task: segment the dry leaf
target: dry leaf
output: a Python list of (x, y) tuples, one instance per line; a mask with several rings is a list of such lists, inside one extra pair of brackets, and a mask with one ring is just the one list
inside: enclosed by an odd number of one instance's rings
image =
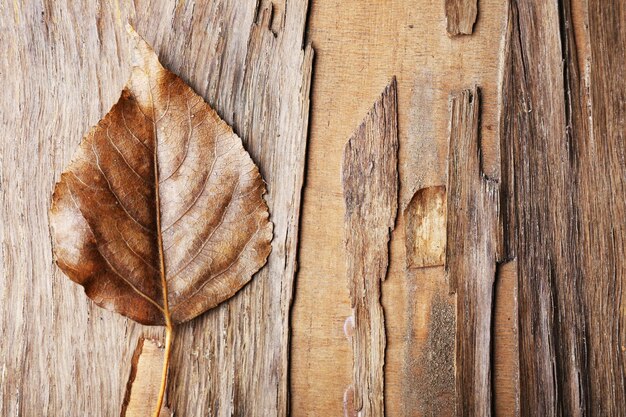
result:
[(267, 206), (262, 197), (265, 187), (259, 172), (237, 136), (209, 105), (178, 77), (162, 67), (154, 51), (130, 28), (133, 59), (132, 75), (119, 100), (105, 117), (87, 134), (55, 189), (51, 211), (51, 221), (57, 265), (73, 280), (85, 287), (86, 294), (100, 306), (120, 313), (144, 324), (161, 325), (187, 321), (234, 295), (266, 261), (269, 254), (272, 229)]

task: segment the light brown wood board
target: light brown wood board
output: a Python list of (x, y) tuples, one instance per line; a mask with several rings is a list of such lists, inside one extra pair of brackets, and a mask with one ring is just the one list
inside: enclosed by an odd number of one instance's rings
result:
[[(497, 178), (498, 70), (506, 20), (506, 1), (479, 1), (479, 16), (471, 36), (448, 37), (443, 2), (405, 1), (341, 1), (318, 0), (311, 3), (307, 37), (316, 51), (312, 92), (312, 105), (299, 258), (300, 262), (293, 313), (291, 378), (292, 416), (344, 415), (344, 392), (351, 383), (351, 351), (343, 325), (351, 313), (348, 290), (345, 284), (345, 251), (343, 241), (344, 209), (340, 173), (342, 149), (393, 75), (398, 81), (398, 104), (400, 193), (399, 210), (403, 211), (417, 190), (431, 186), (446, 186), (449, 113), (449, 93), (479, 84), (482, 92), (482, 138), (485, 150), (486, 172)], [(454, 360), (455, 297), (449, 295), (444, 269), (439, 267), (406, 270), (404, 216), (399, 213), (391, 243), (390, 270), (381, 290), (387, 337), (385, 364), (385, 409), (388, 416), (455, 415)]]

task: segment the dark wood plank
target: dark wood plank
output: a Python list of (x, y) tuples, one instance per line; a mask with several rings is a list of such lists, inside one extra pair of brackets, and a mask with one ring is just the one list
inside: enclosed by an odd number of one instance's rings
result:
[(501, 135), (502, 163), (502, 203), (505, 258), (517, 257), (519, 297), (520, 384), (520, 410), (522, 415), (624, 415), (626, 401), (624, 357), (624, 331), (623, 286), (626, 275), (625, 247), (626, 237), (621, 220), (626, 212), (625, 200), (624, 129), (626, 83), (623, 78), (626, 6), (621, 2), (582, 1), (542, 2), (511, 0), (502, 92)]
[[(584, 289), (587, 309), (586, 313), (588, 362), (587, 394), (589, 415), (626, 415), (626, 298), (624, 292), (626, 285), (626, 230), (623, 222), (626, 217), (626, 169), (624, 158), (626, 151), (626, 80), (623, 75), (626, 64), (626, 4), (622, 1), (607, 2), (596, 0), (589, 0), (587, 13), (588, 27), (589, 44), (582, 43), (580, 47), (589, 49), (590, 69), (580, 68), (579, 73), (589, 78), (578, 86), (580, 90), (581, 124), (587, 122), (586, 116), (590, 117), (588, 140), (576, 138), (577, 156), (580, 161), (579, 187), (581, 212), (579, 224), (580, 241), (577, 253), (583, 253)], [(570, 32), (567, 37), (572, 48), (580, 41)], [(578, 64), (573, 55), (570, 66), (574, 67)], [(583, 108), (588, 101), (592, 103), (591, 110)], [(577, 53), (586, 59), (584, 49)]]

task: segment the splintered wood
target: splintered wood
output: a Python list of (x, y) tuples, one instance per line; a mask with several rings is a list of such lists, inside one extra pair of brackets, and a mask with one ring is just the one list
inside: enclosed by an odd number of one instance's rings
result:
[[(154, 47), (165, 67), (181, 76), (234, 129), (268, 184), (267, 202), (275, 228), (268, 265), (231, 300), (178, 329), (167, 401), (174, 416), (306, 417), (347, 415), (394, 416), (508, 415), (537, 416), (623, 416), (626, 402), (626, 199), (624, 121), (626, 117), (626, 2), (593, 0), (416, 0), (392, 2), (388, 7), (363, 7), (361, 0), (142, 1), (141, 2), (15, 1), (0, 9), (0, 82), (0, 125), (7, 140), (0, 141), (0, 291), (0, 416), (118, 416), (129, 375), (136, 371), (131, 397), (140, 387), (144, 359), (132, 357), (139, 338), (162, 338), (162, 329), (144, 327), (92, 305), (80, 287), (61, 276), (52, 259), (48, 213), (50, 192), (81, 139), (118, 99), (130, 65), (125, 24), (129, 21)], [(398, 74), (398, 105), (393, 82), (348, 144), (346, 165), (362, 175), (338, 176), (344, 144), (391, 74)], [(387, 254), (387, 244), (395, 213), (395, 154), (398, 143), (402, 210)], [(309, 153), (305, 155), (313, 55), (308, 40), (318, 48)], [(430, 246), (439, 226), (447, 222), (445, 267), (441, 267), (441, 244)], [(448, 94), (476, 82), (483, 91), (464, 91), (453, 96), (450, 144), (448, 138)], [(296, 303), (291, 312), (297, 248), (301, 248)], [(305, 159), (309, 168), (300, 234), (300, 208)], [(445, 185), (448, 172), (447, 208), (433, 188)], [(355, 317), (346, 325), (351, 341), (349, 346), (340, 326), (353, 311)], [(348, 261), (349, 294), (343, 281), (345, 257)], [(341, 187), (346, 186), (346, 218)], [(499, 196), (491, 179), (499, 180)]]
[(481, 169), (479, 135), (480, 98), (478, 88), (454, 93), (451, 98), (451, 115), (448, 180), (446, 269), (451, 291), (457, 294), (456, 323), (456, 366), (457, 416), (487, 416), (491, 414), (491, 373), (490, 358), (493, 285), (495, 280), (498, 221), (498, 183), (485, 177)]
[(445, 0), (445, 7), (447, 30), (448, 34), (452, 36), (463, 35), (468, 35), (472, 34), (473, 28), (477, 18), (478, 8), (477, 6), (478, 0)]
[(346, 393), (355, 396), (345, 402), (354, 409), (344, 411), (349, 415), (357, 414), (364, 417), (384, 415), (384, 368), (386, 339), (384, 317), (381, 301), (381, 284), (387, 275), (388, 261), (388, 242), (396, 219), (398, 184), (397, 159), (398, 146), (397, 123), (396, 82), (394, 78), (368, 113), (360, 126), (346, 144), (344, 151), (342, 174), (345, 208), (345, 238), (348, 285), (353, 312), (354, 328), (350, 338), (353, 352), (353, 389)]

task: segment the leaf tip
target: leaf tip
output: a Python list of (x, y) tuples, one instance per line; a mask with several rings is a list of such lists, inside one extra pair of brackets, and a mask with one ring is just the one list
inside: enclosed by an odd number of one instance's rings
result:
[(163, 69), (154, 50), (147, 42), (134, 28), (128, 21), (126, 25), (126, 30), (129, 37), (129, 43), (131, 60), (132, 66), (141, 68), (149, 74), (156, 73)]
[(125, 27), (128, 34), (132, 36), (136, 36), (137, 34), (135, 30), (131, 24), (129, 23), (131, 22), (126, 22), (126, 23)]

